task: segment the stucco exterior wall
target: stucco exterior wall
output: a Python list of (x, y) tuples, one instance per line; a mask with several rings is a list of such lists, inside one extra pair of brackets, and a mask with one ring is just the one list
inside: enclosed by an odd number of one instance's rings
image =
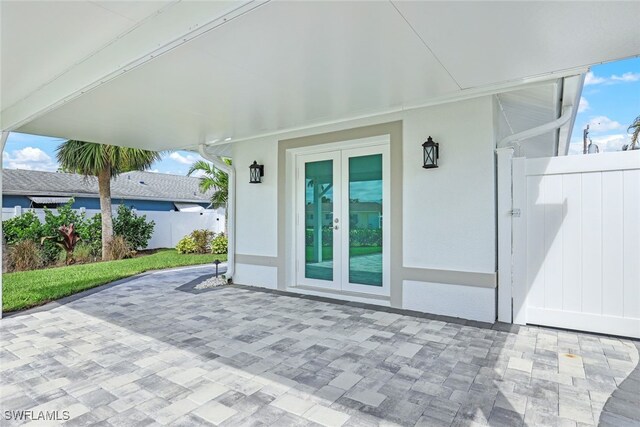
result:
[[(487, 321), (495, 320), (496, 258), (496, 243), (494, 137), (494, 110), (491, 96), (469, 100), (327, 126), (235, 143), (232, 147), (237, 176), (236, 227), (238, 264), (234, 282), (280, 289), (287, 285), (281, 283), (283, 275), (274, 274), (274, 269), (286, 268), (294, 253), (288, 249), (278, 258), (278, 239), (287, 239), (287, 230), (278, 230), (278, 215), (286, 215), (279, 206), (279, 199), (288, 197), (277, 182), (278, 169), (288, 167), (278, 163), (279, 141), (399, 121), (402, 125), (401, 186), (390, 191), (402, 191), (401, 213), (390, 220), (402, 222), (402, 266), (391, 266), (400, 269), (391, 285), (393, 294), (390, 300), (377, 303), (433, 313), (434, 298), (444, 298), (443, 307), (457, 307), (454, 311), (439, 313)], [(429, 135), (440, 144), (440, 168), (433, 170), (422, 169), (422, 143)], [(255, 160), (266, 168), (263, 184), (249, 184), (249, 165)], [(342, 295), (342, 299), (363, 300), (358, 297)], [(287, 175), (285, 186), (292, 179)], [(473, 296), (466, 291), (473, 287)], [(462, 306), (454, 305), (458, 299)], [(403, 297), (404, 287), (408, 293)]]

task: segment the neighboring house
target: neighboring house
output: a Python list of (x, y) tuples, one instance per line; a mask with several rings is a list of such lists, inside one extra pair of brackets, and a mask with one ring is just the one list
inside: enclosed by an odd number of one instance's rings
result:
[[(16, 206), (27, 208), (55, 207), (73, 200), (73, 208), (100, 209), (97, 179), (93, 177), (85, 177), (79, 174), (8, 169), (3, 171), (2, 182), (3, 208), (12, 208)], [(201, 211), (208, 208), (210, 195), (201, 193), (199, 189), (199, 178), (139, 171), (122, 173), (111, 181), (111, 196), (113, 204), (123, 204), (141, 211)]]
[[(145, 215), (156, 222), (154, 233), (149, 241), (148, 248), (174, 247), (179, 239), (196, 229), (208, 228), (216, 232), (223, 232), (225, 219), (224, 209), (210, 210), (209, 193), (204, 194), (199, 191), (199, 178), (139, 171), (122, 173), (111, 181), (112, 207), (115, 213), (119, 204), (123, 204), (135, 210), (140, 215)], [(85, 177), (78, 174), (24, 170), (2, 170), (2, 191), (3, 219), (18, 215), (29, 209), (33, 209), (41, 217), (45, 216), (42, 208), (54, 209), (71, 201), (73, 209), (84, 210), (88, 216), (100, 212), (100, 207), (97, 182), (96, 177)]]
[[(7, 31), (28, 26), (40, 29), (3, 42), (2, 130), (36, 134), (159, 150), (184, 149), (196, 151), (230, 174), (228, 271), (235, 283), (478, 320), (530, 323), (640, 337), (640, 168), (640, 151), (566, 157), (585, 78), (591, 65), (637, 55), (640, 49), (637, 24), (640, 2), (371, 2), (180, 2), (169, 8), (153, 2), (119, 2), (116, 9), (90, 2), (69, 2), (63, 15), (50, 22), (56, 3), (4, 2)], [(382, 249), (362, 243), (378, 237), (375, 230), (351, 232), (354, 199), (382, 202)], [(430, 135), (439, 145), (438, 168), (424, 168), (423, 146)], [(80, 23), (92, 33), (78, 45), (76, 33), (62, 34), (57, 28), (75, 28)], [(322, 229), (309, 231), (305, 223), (309, 202)], [(250, 167), (263, 165), (261, 184), (250, 183)], [(328, 210), (321, 201), (331, 192), (332, 207)], [(356, 233), (362, 234), (358, 248), (351, 244)], [(221, 156), (232, 157), (234, 166), (224, 165)], [(370, 320), (386, 323), (385, 313)]]

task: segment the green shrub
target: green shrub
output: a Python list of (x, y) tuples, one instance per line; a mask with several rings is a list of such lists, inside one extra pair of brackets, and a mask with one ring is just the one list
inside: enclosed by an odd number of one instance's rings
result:
[(130, 245), (128, 241), (123, 236), (117, 235), (109, 242), (107, 249), (110, 260), (119, 260), (127, 258), (131, 258), (134, 254)]
[(3, 230), (4, 236), (8, 244), (12, 245), (25, 240), (30, 240), (33, 242), (39, 242), (43, 235), (43, 226), (34, 211), (30, 210), (18, 216), (9, 219), (3, 222)]
[(184, 237), (180, 240), (176, 246), (176, 250), (180, 253), (183, 254), (196, 253), (197, 247), (195, 240), (190, 235)]
[(199, 230), (194, 230), (190, 235), (194, 242), (196, 247), (196, 253), (204, 254), (209, 252), (211, 246), (211, 242), (214, 236), (214, 232), (204, 229)]
[(8, 259), (9, 267), (12, 271), (22, 271), (33, 270), (39, 268), (43, 265), (43, 258), (38, 244), (31, 240), (23, 240), (16, 243), (9, 249)]
[(355, 247), (361, 247), (382, 246), (382, 228), (358, 228), (356, 229), (351, 229), (349, 232), (350, 246)]
[[(70, 200), (68, 203), (55, 209), (56, 214), (48, 208), (44, 208), (45, 217), (42, 236), (58, 236), (60, 227), (73, 224), (80, 238), (85, 240), (86, 226), (87, 221), (84, 213), (78, 213), (72, 209), (73, 200)], [(60, 248), (54, 239), (43, 241), (42, 250), (46, 263), (51, 263), (57, 261), (59, 257)]]
[(221, 233), (212, 240), (211, 245), (211, 253), (216, 254), (226, 254), (228, 249), (228, 237), (223, 233)]
[(96, 257), (92, 246), (88, 243), (81, 242), (75, 247), (74, 254), (74, 259), (79, 263), (88, 263), (94, 261)]
[(122, 236), (129, 244), (131, 249), (136, 250), (146, 248), (148, 242), (152, 236), (155, 225), (154, 221), (147, 221), (146, 215), (139, 216), (130, 208), (123, 204), (118, 207), (117, 214), (113, 220), (113, 226), (114, 234)]
[(101, 214), (98, 213), (86, 220), (82, 227), (78, 228), (78, 232), (84, 244), (88, 245), (91, 249), (91, 255), (95, 258), (100, 258), (102, 250), (102, 233)]

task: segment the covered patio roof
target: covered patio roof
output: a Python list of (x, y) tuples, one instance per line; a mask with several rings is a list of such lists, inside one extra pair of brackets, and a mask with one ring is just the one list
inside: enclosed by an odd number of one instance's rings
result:
[(144, 2), (2, 2), (1, 130), (15, 131), (152, 149), (193, 148), (204, 142), (221, 144), (271, 133), (445, 102), (584, 73), (591, 64), (639, 55), (640, 43), (636, 19), (640, 14), (640, 2), (384, 2), (186, 2), (166, 1)]

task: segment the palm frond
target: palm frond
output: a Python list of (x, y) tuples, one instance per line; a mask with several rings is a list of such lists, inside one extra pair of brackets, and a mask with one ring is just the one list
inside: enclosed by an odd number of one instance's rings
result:
[(63, 170), (73, 171), (88, 176), (96, 176), (102, 171), (108, 168), (112, 176), (128, 171), (139, 170), (145, 170), (151, 167), (153, 163), (161, 158), (161, 153), (153, 151), (108, 145), (75, 140), (68, 140), (60, 145), (57, 149), (56, 156)]
[(635, 118), (635, 119), (632, 124), (628, 127), (627, 131), (632, 133), (631, 138), (631, 145), (635, 147), (638, 143), (638, 139), (640, 136), (640, 115)]
[[(199, 188), (202, 193), (206, 193), (212, 190), (214, 190), (211, 196), (211, 204), (213, 208), (226, 207), (228, 196), (228, 175), (220, 169), (216, 168), (213, 164), (203, 160), (198, 160), (191, 165), (187, 174), (189, 176), (198, 171), (204, 173), (200, 178)], [(233, 162), (228, 158), (224, 158), (223, 161), (230, 166)]]

